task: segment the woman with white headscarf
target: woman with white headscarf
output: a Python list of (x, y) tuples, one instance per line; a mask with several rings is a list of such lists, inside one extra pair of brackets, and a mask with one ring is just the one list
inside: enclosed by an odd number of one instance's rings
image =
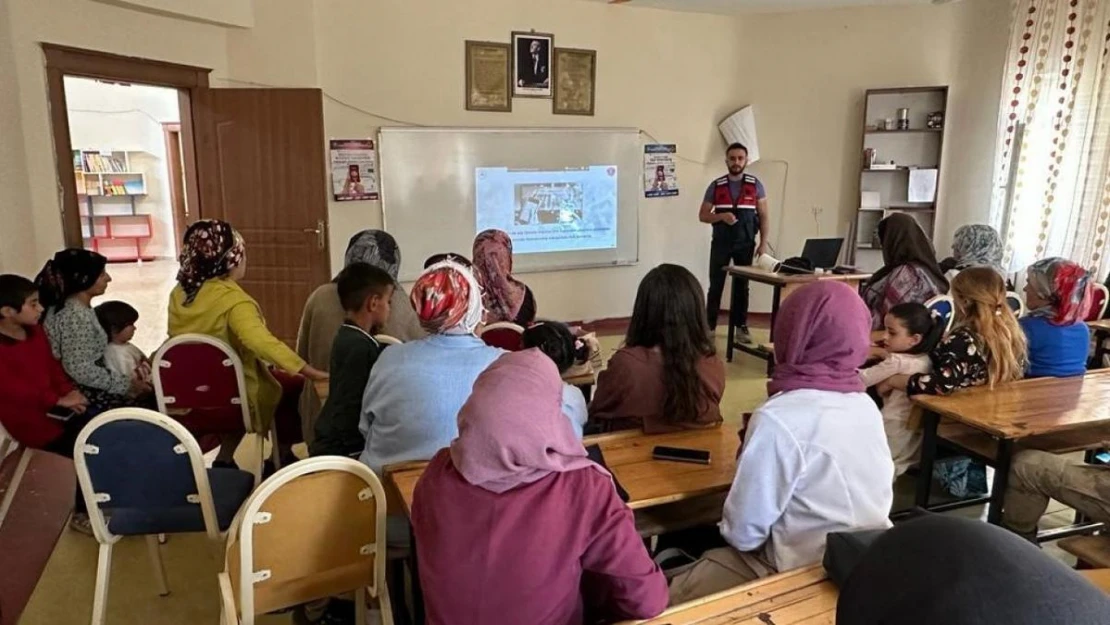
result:
[[(396, 240), (385, 231), (369, 229), (357, 233), (350, 239), (345, 255), (345, 267), (358, 263), (365, 263), (379, 268), (390, 274), (396, 283), (391, 300), (391, 315), (380, 332), (406, 342), (426, 336), (408, 300), (408, 294), (397, 280), (401, 261), (401, 254)], [(315, 368), (327, 372), (329, 366), (332, 344), (345, 318), (345, 312), (340, 302), (335, 280), (317, 288), (307, 299), (301, 319), (296, 348), (297, 354)], [(301, 395), (299, 407), (303, 437), (307, 444), (315, 439), (315, 424), (323, 404), (315, 392), (306, 392)]]
[(488, 346), (474, 334), (482, 318), (483, 309), (481, 291), (470, 270), (454, 261), (444, 261), (427, 268), (414, 285), (409, 299), (422, 325), (431, 336), (386, 349), (373, 368), (364, 394), (360, 427), (367, 443), (359, 459), (377, 473), (386, 465), (399, 462), (429, 459), (440, 449), (447, 446), (458, 435), (457, 416), (479, 374), (503, 352)]

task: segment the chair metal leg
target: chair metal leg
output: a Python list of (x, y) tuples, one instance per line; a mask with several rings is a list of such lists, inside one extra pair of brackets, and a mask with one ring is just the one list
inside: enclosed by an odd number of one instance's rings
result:
[(151, 534), (145, 536), (148, 547), (149, 554), (159, 589), (159, 595), (163, 597), (168, 596), (170, 592), (167, 581), (164, 564), (161, 556), (158, 535)]
[(384, 578), (379, 581), (378, 600), (381, 618), (381, 625), (394, 625), (394, 619), (392, 607), (392, 602), (386, 579)]
[(356, 625), (366, 625), (367, 621), (367, 608), (366, 599), (367, 593), (365, 587), (360, 586), (354, 593), (354, 598), (355, 620)]
[[(7, 490), (0, 504), (0, 526), (2, 526), (23, 477), (25, 473), (31, 457), (32, 451), (26, 448), (21, 448), (14, 453), (20, 454), (18, 462)], [(4, 457), (0, 455), (0, 460)]]
[(91, 623), (93, 625), (104, 625), (106, 620), (106, 611), (111, 570), (111, 564), (113, 544), (101, 544), (99, 547), (97, 573), (94, 595), (94, 600)]
[(276, 471), (282, 469), (280, 448), (278, 442), (276, 421), (271, 423), (270, 435), (271, 447), (271, 454), (275, 470)]

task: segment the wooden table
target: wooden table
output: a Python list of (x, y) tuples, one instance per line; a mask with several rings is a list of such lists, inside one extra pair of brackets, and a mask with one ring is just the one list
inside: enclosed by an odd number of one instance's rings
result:
[[(593, 387), (596, 382), (596, 374), (591, 373), (589, 374), (562, 378), (564, 382), (580, 388), (587, 402), (589, 402)], [(313, 387), (322, 404), (329, 396), (330, 380), (313, 381)]]
[[(599, 445), (610, 471), (629, 494), (628, 505), (633, 511), (726, 491), (731, 485), (736, 472), (739, 437), (733, 429), (723, 427), (704, 430), (695, 430), (668, 434), (646, 435), (641, 431), (633, 430), (587, 437), (583, 441), (585, 445)], [(386, 467), (384, 471), (387, 490), (392, 490), (398, 496), (406, 515), (410, 515), (415, 487), (428, 462), (414, 462)], [(652, 460), (652, 450), (658, 445), (710, 450), (712, 464), (707, 465)]]
[(658, 617), (644, 621), (628, 621), (619, 625), (692, 625), (696, 624), (731, 625), (753, 625), (805, 623), (809, 625), (831, 625), (835, 622), (836, 608), (839, 591), (835, 584), (827, 579), (824, 569), (819, 564), (762, 579), (693, 601), (671, 607)]
[[(933, 469), (938, 447), (946, 447), (994, 467), (995, 471), (988, 511), (988, 521), (997, 524), (1001, 521), (1002, 504), (1008, 482), (1011, 459), (1018, 441), (1024, 446), (1058, 452), (1094, 447), (1110, 437), (1110, 369), (1072, 378), (1046, 378), (1026, 380), (998, 386), (992, 390), (985, 386), (958, 392), (946, 397), (919, 395), (913, 398), (914, 403), (924, 409), (923, 424), (924, 433), (916, 494), (916, 505), (927, 509)], [(940, 431), (942, 418), (966, 427), (950, 436)]]
[(752, 266), (728, 266), (727, 275), (732, 278), (732, 301), (730, 308), (726, 354), (727, 361), (732, 362), (734, 348), (767, 361), (769, 372), (774, 360), (773, 353), (756, 346), (735, 342), (735, 327), (732, 322), (732, 310), (736, 309), (735, 296), (740, 286), (737, 281), (744, 279), (754, 282), (771, 286), (773, 290), (771, 317), (771, 342), (773, 343), (773, 328), (781, 302), (799, 287), (818, 281), (838, 281), (843, 282), (856, 289), (863, 283), (871, 278), (871, 274), (860, 273), (846, 274), (803, 274), (793, 275), (772, 272)]

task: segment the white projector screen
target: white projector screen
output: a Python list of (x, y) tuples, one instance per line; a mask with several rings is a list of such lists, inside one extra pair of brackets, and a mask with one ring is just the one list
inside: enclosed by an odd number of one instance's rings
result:
[(631, 264), (638, 260), (638, 211), (643, 162), (641, 139), (637, 129), (385, 128), (381, 129), (379, 139), (383, 225), (397, 240), (402, 251), (401, 281), (412, 281), (419, 275), (425, 259), (436, 253), (455, 252), (470, 256), (474, 234), (488, 228), (505, 229), (514, 241), (514, 272), (521, 273)]

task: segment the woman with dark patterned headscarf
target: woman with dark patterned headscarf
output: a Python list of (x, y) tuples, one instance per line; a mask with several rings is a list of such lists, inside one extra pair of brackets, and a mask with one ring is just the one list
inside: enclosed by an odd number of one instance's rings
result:
[(1029, 362), (1026, 377), (1066, 377), (1083, 375), (1086, 371), (1090, 334), (1086, 321), (1093, 299), (1090, 276), (1080, 265), (1062, 258), (1047, 258), (1028, 267), (1025, 294), (1030, 313), (1019, 320), (1028, 342)]
[(932, 243), (913, 217), (903, 213), (895, 213), (879, 222), (878, 229), (884, 264), (866, 284), (863, 293), (864, 300), (871, 312), (873, 331), (883, 330), (885, 315), (896, 305), (911, 302), (923, 304), (935, 296), (949, 292), (949, 284), (938, 264)]
[[(169, 313), (169, 333), (171, 337), (188, 333), (204, 334), (221, 340), (237, 352), (242, 362), (252, 422), (251, 432), (269, 433), (271, 423), (276, 419), (280, 444), (284, 451), (301, 438), (295, 398), (302, 390), (304, 382), (300, 375), (316, 380), (327, 379), (327, 374), (312, 367), (268, 330), (259, 305), (237, 282), (245, 276), (246, 254), (244, 240), (228, 223), (218, 220), (201, 220), (191, 225), (186, 232), (179, 260), (181, 267), (177, 277), (178, 285), (170, 294)], [(242, 435), (232, 434), (223, 439), (218, 462), (232, 464), (234, 452)], [(275, 370), (270, 369), (267, 362), (276, 366)]]
[(104, 294), (111, 279), (106, 270), (107, 259), (98, 253), (82, 249), (72, 248), (56, 253), (52, 260), (47, 262), (36, 278), (36, 284), (40, 290), (40, 301), (47, 310), (44, 326), (54, 352), (70, 377), (89, 400), (90, 411), (98, 412), (131, 404), (135, 398), (152, 392), (151, 385), (135, 376), (128, 376), (114, 372), (105, 365), (104, 354), (109, 339), (91, 306), (92, 299)]
[(536, 304), (533, 294), (527, 286), (512, 275), (512, 241), (508, 234), (501, 230), (489, 229), (478, 234), (474, 241), (473, 250), (474, 275), (484, 290), (483, 299), (487, 314), (486, 323), (511, 322), (524, 327), (528, 326), (536, 319)]
[[(335, 280), (317, 288), (307, 299), (301, 319), (296, 348), (298, 355), (314, 367), (326, 371), (329, 366), (332, 344), (346, 315), (340, 302)], [(356, 263), (364, 263), (383, 269), (397, 282), (401, 261), (401, 255), (397, 242), (385, 231), (368, 229), (355, 234), (349, 241), (344, 260), (346, 267)], [(406, 342), (424, 337), (426, 333), (421, 327), (404, 288), (400, 283), (396, 283), (390, 303), (390, 317), (380, 332)], [(322, 405), (316, 393), (302, 393), (300, 404), (302, 430), (306, 442), (311, 443), (315, 434), (315, 423)]]

